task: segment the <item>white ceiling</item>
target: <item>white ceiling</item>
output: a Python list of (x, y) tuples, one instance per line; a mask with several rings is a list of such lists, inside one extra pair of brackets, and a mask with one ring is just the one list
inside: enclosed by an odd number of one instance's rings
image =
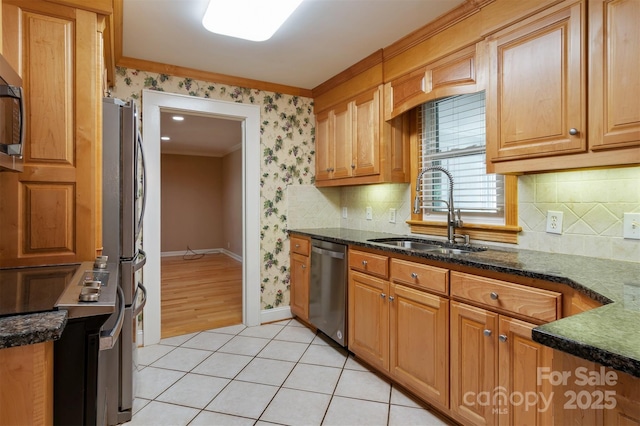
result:
[[(214, 34), (205, 30), (200, 22), (210, 0), (123, 0), (123, 56), (306, 89), (313, 88), (378, 50), (391, 44), (461, 4), (465, 0), (305, 0), (271, 39), (263, 42), (251, 42)], [(241, 145), (240, 123), (232, 121), (194, 116), (180, 123), (174, 122), (162, 113), (161, 133), (171, 135), (172, 141), (162, 143), (162, 152), (195, 155), (224, 156)], [(229, 19), (243, 19), (230, 15)]]
[[(188, 114), (182, 111), (161, 110), (161, 136), (169, 136), (170, 140), (161, 142), (161, 153), (166, 154), (194, 155), (201, 156), (222, 157), (242, 147), (242, 130), (240, 121), (218, 118), (210, 116)], [(177, 115), (183, 116), (185, 121), (175, 121), (172, 117)]]

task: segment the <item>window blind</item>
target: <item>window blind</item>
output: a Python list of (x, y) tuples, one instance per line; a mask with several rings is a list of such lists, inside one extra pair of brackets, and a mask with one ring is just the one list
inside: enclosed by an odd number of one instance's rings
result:
[[(474, 94), (453, 96), (428, 102), (419, 107), (419, 132), (421, 136), (420, 159), (421, 170), (431, 166), (439, 166), (448, 170), (454, 178), (454, 200), (455, 208), (467, 213), (465, 220), (475, 216), (479, 218), (500, 219), (504, 217), (504, 190), (503, 175), (486, 174), (486, 138), (485, 95), (483, 91)], [(446, 205), (435, 200), (449, 200), (449, 184), (447, 175), (435, 169), (424, 174), (419, 186), (420, 202), (425, 216), (438, 212), (446, 211)]]

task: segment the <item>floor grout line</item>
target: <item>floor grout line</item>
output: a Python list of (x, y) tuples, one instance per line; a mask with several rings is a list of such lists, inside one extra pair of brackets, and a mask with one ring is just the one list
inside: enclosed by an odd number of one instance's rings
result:
[[(323, 414), (319, 424), (324, 424), (331, 406), (335, 399), (339, 384), (346, 370), (360, 372), (371, 373), (389, 385), (389, 392), (385, 402), (350, 396), (340, 396), (348, 399), (383, 404), (387, 407), (386, 425), (391, 423), (391, 410), (394, 405), (407, 408), (417, 408), (409, 405), (392, 404), (392, 397), (395, 387), (398, 392), (405, 393), (392, 384), (388, 379), (369, 369), (366, 365), (362, 364), (346, 349), (332, 344), (322, 337), (320, 332), (316, 332), (310, 342), (300, 342), (275, 339), (288, 327), (307, 328), (303, 326), (292, 325), (293, 319), (285, 324), (273, 337), (269, 338), (254, 336), (241, 335), (248, 327), (242, 329), (234, 334), (227, 334), (232, 337), (215, 350), (184, 347), (190, 340), (204, 333), (215, 333), (215, 329), (198, 332), (176, 346), (159, 343), (159, 345), (172, 346), (171, 350), (144, 367), (143, 370), (149, 367), (183, 373), (179, 378), (152, 399), (138, 398), (142, 401), (147, 401), (134, 415), (140, 412), (152, 402), (155, 402), (188, 408), (198, 412), (187, 424), (191, 424), (203, 413), (213, 413), (252, 420), (255, 424), (261, 422), (272, 424), (279, 424), (261, 419), (265, 414), (280, 392), (284, 389), (296, 392), (306, 392), (329, 396), (329, 400)], [(256, 419), (249, 417), (212, 410), (207, 410), (208, 406), (234, 382), (251, 383), (276, 387), (277, 389)], [(244, 354), (219, 351), (237, 336), (253, 339), (260, 339), (267, 340), (266, 344), (253, 355), (249, 361), (231, 378), (193, 372), (200, 366), (216, 353), (238, 356), (248, 356)], [(228, 380), (227, 384), (219, 390), (200, 408), (171, 402), (159, 401), (158, 399), (189, 374)], [(311, 390), (286, 387), (284, 385), (299, 365), (307, 365), (326, 368), (337, 368), (341, 370), (330, 394)], [(294, 364), (278, 386), (249, 380), (241, 380), (237, 378), (256, 360), (267, 360), (271, 361), (292, 363)], [(207, 351), (209, 354), (187, 371), (161, 367), (153, 367), (154, 364), (179, 348)], [(273, 342), (301, 343), (307, 345), (296, 361), (258, 356)], [(331, 347), (345, 357), (340, 367), (335, 366), (301, 361), (313, 346), (322, 347)], [(416, 402), (414, 397), (409, 397), (410, 401), (431, 414), (432, 409)], [(346, 368), (350, 358), (363, 368)], [(324, 344), (313, 343), (317, 339), (323, 340)]]

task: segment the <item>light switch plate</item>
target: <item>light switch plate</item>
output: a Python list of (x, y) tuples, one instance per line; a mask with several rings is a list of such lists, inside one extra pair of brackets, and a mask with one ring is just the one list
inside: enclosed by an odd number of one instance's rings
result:
[(640, 239), (640, 213), (624, 213), (623, 230), (623, 238), (628, 239)]
[(368, 206), (367, 208), (366, 206), (365, 212), (366, 216), (366, 220), (372, 220), (372, 207)]
[(563, 218), (563, 211), (548, 211), (547, 213), (546, 232), (556, 234), (562, 234)]

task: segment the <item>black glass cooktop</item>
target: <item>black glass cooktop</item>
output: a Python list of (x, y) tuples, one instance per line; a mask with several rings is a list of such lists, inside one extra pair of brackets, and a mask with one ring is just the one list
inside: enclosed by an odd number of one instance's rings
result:
[(65, 289), (80, 266), (78, 263), (71, 265), (64, 265), (18, 268), (0, 269), (0, 317), (12, 315), (41, 312), (54, 310), (56, 302)]

